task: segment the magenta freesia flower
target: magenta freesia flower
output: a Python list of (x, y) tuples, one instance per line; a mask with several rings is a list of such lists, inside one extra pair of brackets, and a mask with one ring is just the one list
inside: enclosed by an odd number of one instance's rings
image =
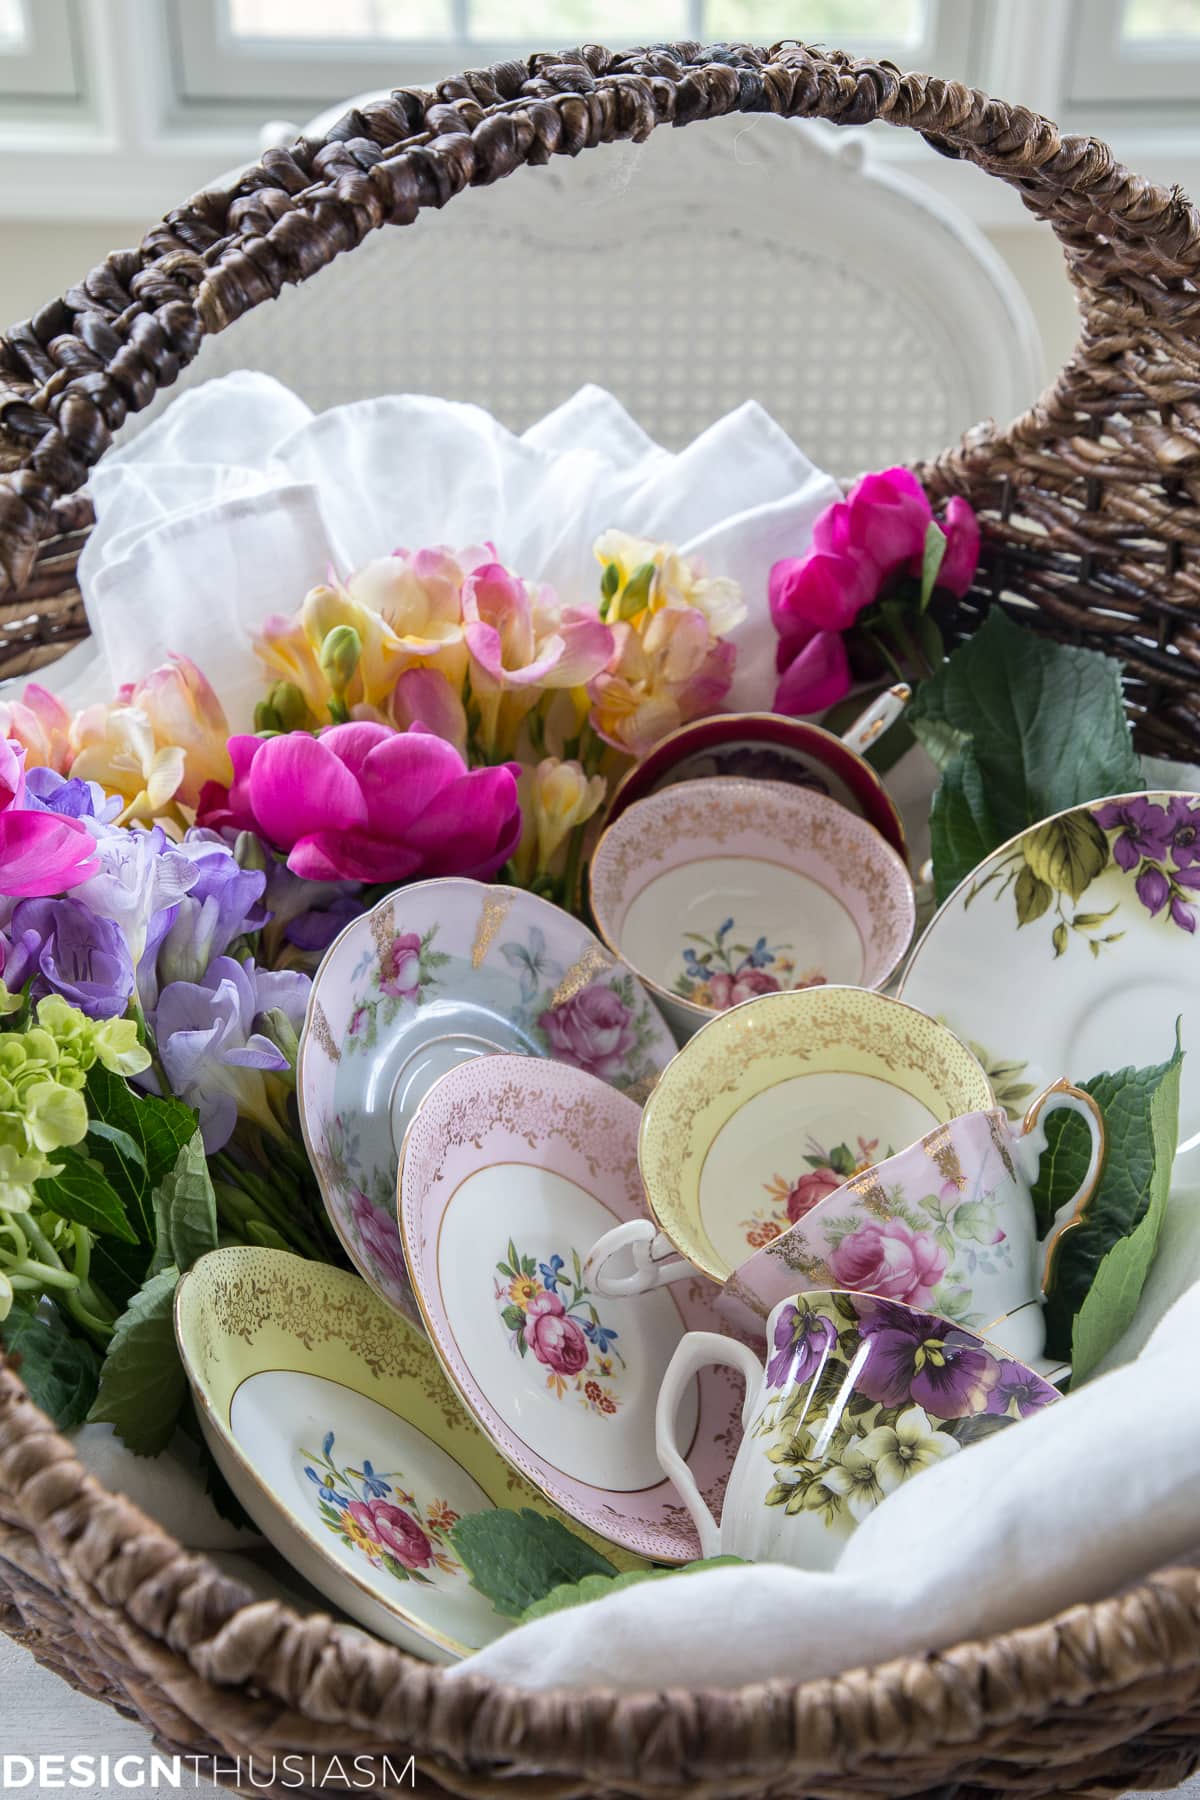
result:
[[(793, 714), (823, 710), (848, 693), (852, 681), (841, 634), (897, 578), (920, 576), (932, 510), (922, 487), (908, 469), (895, 468), (863, 477), (844, 500), (827, 509), (816, 521), (810, 548), (804, 556), (780, 560), (772, 567), (769, 584), (770, 609), (779, 637), (777, 669), (782, 678), (774, 701), (776, 710)], [(977, 568), (980, 543), (979, 523), (967, 501), (952, 498), (939, 525), (947, 542), (935, 585), (959, 596), (966, 592)]]
[(603, 669), (613, 652), (613, 635), (594, 611), (584, 608), (560, 608), (553, 590), (526, 583), (496, 562), (475, 569), (463, 582), (462, 602), (466, 641), (472, 657), (490, 680), (501, 686), (572, 687), (584, 685)]
[(95, 872), (97, 865), (93, 839), (79, 820), (57, 813), (28, 808), (25, 803), (25, 748), (6, 738), (0, 738), (0, 890), (5, 896), (17, 898), (53, 896), (80, 884)]
[(419, 727), (403, 733), (370, 721), (333, 726), (316, 737), (301, 731), (266, 739), (240, 736), (229, 740), (235, 780), (228, 791), (210, 786), (202, 797), (201, 824), (252, 829), (287, 854), (288, 868), (307, 879), (398, 882), (432, 874), (491, 878), (514, 851), (522, 831), (514, 763), (469, 771), (455, 747)]

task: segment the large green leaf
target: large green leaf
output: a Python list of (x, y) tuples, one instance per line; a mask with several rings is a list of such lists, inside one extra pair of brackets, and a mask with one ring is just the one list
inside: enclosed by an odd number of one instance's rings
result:
[(152, 1245), (156, 1240), (156, 1222), (152, 1193), (174, 1167), (179, 1152), (195, 1133), (197, 1124), (195, 1112), (178, 1100), (134, 1093), (125, 1080), (97, 1063), (88, 1076), (87, 1091), (89, 1115), (112, 1129), (108, 1135), (95, 1137), (90, 1147), (93, 1158), (99, 1162), (116, 1192), (127, 1199), (127, 1206), (142, 1241)]
[(40, 1179), (35, 1185), (40, 1202), (60, 1216), (100, 1234), (118, 1238), (129, 1244), (138, 1244), (138, 1233), (130, 1222), (122, 1198), (112, 1186), (99, 1162), (76, 1148), (67, 1147), (55, 1152), (55, 1162), (60, 1171), (57, 1175)]
[[(1156, 1246), (1167, 1196), (1176, 1143), (1181, 1050), (1177, 1044), (1173, 1057), (1161, 1065), (1102, 1074), (1082, 1084), (1098, 1103), (1105, 1120), (1107, 1147), (1101, 1178), (1081, 1223), (1066, 1233), (1058, 1246), (1046, 1309), (1048, 1354), (1075, 1359), (1083, 1350), (1083, 1367), (1075, 1367), (1074, 1378), (1079, 1380), (1129, 1324)], [(1047, 1145), (1034, 1194), (1040, 1231), (1080, 1185), (1088, 1163), (1089, 1135), (1083, 1119), (1061, 1110), (1047, 1121)]]
[[(1053, 814), (1105, 795), (1142, 789), (1144, 782), (1124, 711), (1119, 663), (1096, 652), (1061, 645), (1018, 625), (996, 607), (978, 631), (949, 657), (940, 670), (920, 687), (907, 715), (913, 730), (943, 767), (943, 780), (932, 811), (931, 832), (936, 885), (941, 899), (994, 848)], [(956, 755), (949, 755), (957, 735), (967, 741)]]
[(52, 1320), (38, 1313), (17, 1306), (0, 1325), (0, 1345), (11, 1357), (33, 1401), (64, 1431), (73, 1429), (86, 1418), (97, 1390), (100, 1362), (97, 1352), (85, 1341), (73, 1335), (61, 1315)]
[(137, 1292), (118, 1322), (101, 1370), (99, 1390), (88, 1418), (112, 1423), (124, 1444), (138, 1455), (156, 1455), (169, 1444), (186, 1397), (187, 1383), (173, 1333), (173, 1298), (180, 1271), (172, 1265), (149, 1278)]
[(721, 1555), (670, 1568), (646, 1568), (623, 1571), (612, 1575), (590, 1574), (576, 1582), (559, 1585), (526, 1608), (520, 1616), (523, 1623), (600, 1599), (611, 1593), (652, 1580), (666, 1579), (719, 1567), (741, 1565), (744, 1559), (731, 1555)]
[(200, 1133), (196, 1131), (179, 1152), (173, 1167), (154, 1191), (157, 1237), (149, 1273), (156, 1274), (172, 1263), (182, 1272), (190, 1268), (197, 1258), (218, 1245), (218, 1227), (215, 1197)]
[(526, 1609), (558, 1587), (575, 1583), (589, 1575), (616, 1576), (616, 1566), (552, 1517), (524, 1507), (519, 1511), (500, 1508), (463, 1517), (450, 1529), (455, 1550), (467, 1569), (472, 1584), (504, 1615), (518, 1619)]

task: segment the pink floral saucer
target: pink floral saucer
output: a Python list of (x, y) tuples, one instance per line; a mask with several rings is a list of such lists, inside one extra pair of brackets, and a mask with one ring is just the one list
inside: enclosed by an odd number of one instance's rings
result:
[(608, 952), (578, 919), (524, 890), (450, 877), (403, 888), (354, 921), (332, 945), (314, 979), (298, 1057), (297, 1091), (302, 1131), (331, 1221), (356, 1268), (380, 1296), (418, 1322), (395, 1216), (396, 1181), (404, 1135), (431, 1084), (457, 1065), (500, 1052), (558, 1059), (642, 1100), (676, 1049), (667, 1026), (629, 969)]
[[(654, 1422), (659, 1386), (677, 1345), (688, 1330), (730, 1331), (715, 1309), (717, 1290), (700, 1276), (636, 1300), (605, 1299), (588, 1288), (582, 1257), (604, 1230), (646, 1215), (637, 1165), (638, 1106), (578, 1067), (497, 1055), (457, 1067), (430, 1089), (408, 1134), (400, 1182), (400, 1226), (416, 1296), (437, 1354), (464, 1402), (508, 1461), (567, 1514), (600, 1535), (648, 1558), (678, 1563), (699, 1555), (697, 1530), (656, 1460)], [(713, 1368), (685, 1396), (679, 1423), (691, 1466), (711, 1506), (719, 1501), (740, 1441), (741, 1389), (729, 1369)]]

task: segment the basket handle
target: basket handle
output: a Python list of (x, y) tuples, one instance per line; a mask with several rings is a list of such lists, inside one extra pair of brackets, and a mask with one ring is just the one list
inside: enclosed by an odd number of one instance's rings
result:
[[(1134, 177), (1094, 138), (1061, 136), (1049, 120), (962, 85), (788, 42), (769, 49), (687, 43), (614, 53), (599, 47), (501, 64), (449, 79), (434, 94), (408, 89), (340, 120), (324, 138), (269, 152), (228, 189), (202, 192), (149, 233), (138, 250), (114, 253), (78, 286), (0, 339), (0, 597), (28, 581), (41, 539), (53, 534), (55, 504), (81, 486), (129, 412), (141, 409), (195, 356), (204, 334), (219, 331), (284, 287), (306, 279), (382, 224), (409, 224), (424, 207), (440, 207), (468, 185), (488, 185), (520, 167), (620, 139), (644, 140), (659, 124), (681, 125), (740, 110), (860, 125), (878, 119), (917, 130), (943, 154), (969, 161), (1018, 188), (1025, 205), (1055, 228), (1085, 302), (1085, 329), (1103, 332), (1105, 310), (1119, 305), (1127, 333), (1129, 306), (1163, 327), (1194, 336), (1199, 302), (1184, 281), (1196, 272), (1200, 219), (1182, 195)], [(1006, 434), (1014, 444), (1061, 431), (1081, 387), (1098, 380), (1078, 353), (1050, 393)], [(930, 467), (934, 486), (958, 486), (993, 455), (1000, 439), (991, 431)]]

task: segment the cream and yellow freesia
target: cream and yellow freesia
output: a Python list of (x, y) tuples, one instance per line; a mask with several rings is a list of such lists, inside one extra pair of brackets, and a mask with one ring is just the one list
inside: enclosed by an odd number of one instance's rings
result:
[(72, 777), (96, 781), (110, 794), (120, 796), (124, 803), (117, 824), (162, 822), (179, 824), (175, 804), (186, 775), (185, 751), (179, 744), (158, 744), (150, 717), (143, 709), (128, 703), (107, 707), (95, 704), (76, 716), (71, 730), (75, 751), (71, 767)]
[(664, 737), (687, 722), (718, 710), (729, 690), (736, 652), (733, 645), (711, 635), (706, 617), (695, 609), (666, 607), (656, 612), (643, 611), (636, 624), (619, 624), (614, 629), (618, 648), (607, 669), (589, 684), (592, 727), (605, 742), (628, 755), (639, 758)]
[(523, 772), (518, 783), (524, 826), (521, 843), (515, 860), (521, 880), (527, 882), (534, 876), (551, 874), (557, 856), (572, 833), (592, 818), (604, 800), (608, 785), (602, 775), (589, 776), (578, 761), (548, 757)]
[(601, 617), (614, 622), (635, 620), (644, 609), (654, 613), (664, 608), (697, 610), (704, 616), (714, 637), (724, 636), (746, 617), (746, 608), (739, 583), (727, 577), (708, 577), (699, 559), (685, 557), (672, 545), (634, 536), (612, 528), (597, 539), (593, 550), (603, 568)]

